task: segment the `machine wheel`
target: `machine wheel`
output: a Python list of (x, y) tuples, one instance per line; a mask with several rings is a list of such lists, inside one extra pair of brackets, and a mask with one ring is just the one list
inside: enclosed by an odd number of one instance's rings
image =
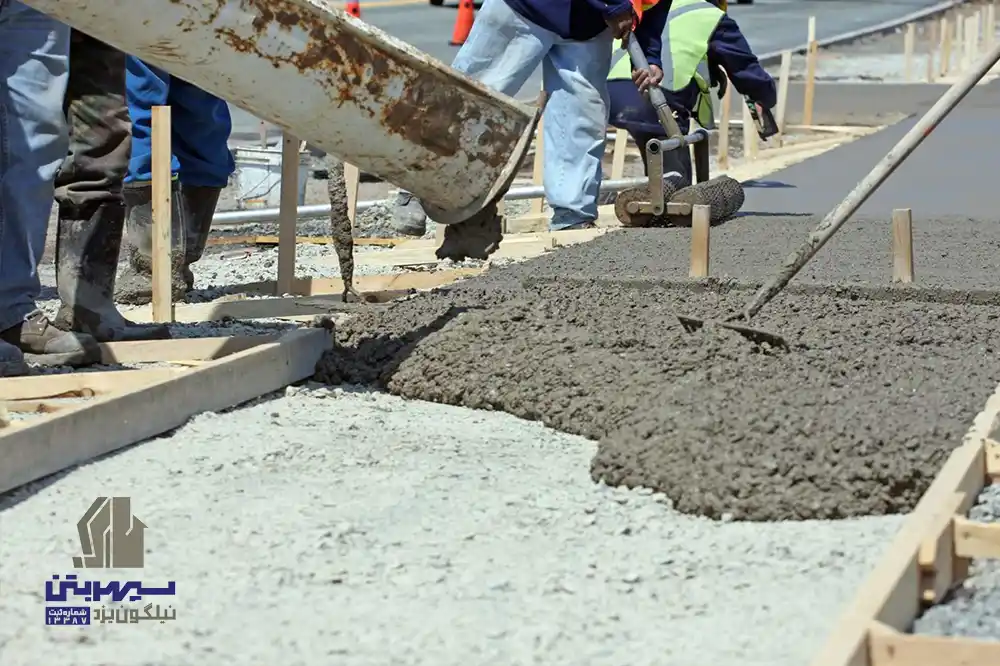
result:
[[(693, 205), (707, 205), (711, 207), (710, 224), (715, 225), (731, 219), (741, 208), (745, 201), (745, 192), (740, 182), (730, 177), (724, 175), (676, 191), (670, 199), (671, 202), (686, 203)], [(690, 226), (690, 216), (675, 220), (675, 224)]]
[[(667, 222), (664, 217), (641, 213), (637, 214), (630, 214), (627, 209), (628, 203), (635, 201), (646, 202), (650, 200), (648, 188), (644, 186), (619, 192), (615, 200), (615, 211), (616, 217), (624, 227), (637, 228), (663, 227)], [(664, 197), (665, 201), (672, 201), (675, 192), (681, 190), (678, 183), (672, 177), (668, 176), (663, 179)]]

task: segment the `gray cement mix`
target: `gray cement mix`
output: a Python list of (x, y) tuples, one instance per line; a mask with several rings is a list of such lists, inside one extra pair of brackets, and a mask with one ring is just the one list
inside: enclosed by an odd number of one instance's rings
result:
[[(630, 491), (593, 484), (586, 470), (596, 444), (503, 414), (458, 409), (358, 390), (292, 389), (279, 398), (223, 414), (202, 414), (177, 431), (7, 496), (0, 505), (0, 613), (0, 662), (6, 666), (36, 666), (42, 654), (46, 663), (84, 666), (314, 664), (552, 664), (639, 665), (799, 666), (809, 660), (899, 524), (897, 517), (766, 524), (710, 521), (677, 513), (667, 498), (645, 489)], [(76, 523), (96, 495), (130, 495), (133, 514), (145, 523), (146, 560), (141, 580), (153, 586), (176, 580), (175, 622), (47, 628), (43, 622), (44, 584), (54, 574), (71, 573), (71, 557), (79, 553)], [(82, 578), (132, 580), (135, 571), (109, 570)]]
[[(969, 575), (944, 603), (930, 608), (917, 621), (913, 629), (914, 633), (941, 636), (952, 636), (996, 640), (1000, 639), (1000, 561), (982, 559), (973, 561)], [(1000, 522), (1000, 484), (993, 484), (984, 489), (970, 513), (970, 518), (975, 521), (994, 523)]]
[[(601, 442), (591, 473), (609, 483), (647, 486), (666, 493), (683, 512), (749, 520), (824, 518), (904, 512), (913, 506), (1000, 379), (996, 293), (980, 300), (994, 305), (966, 305), (959, 290), (943, 303), (925, 302), (912, 288), (892, 289), (888, 276), (878, 279), (875, 261), (853, 264), (852, 276), (867, 276), (878, 299), (844, 287), (781, 296), (759, 315), (755, 325), (784, 334), (795, 346), (789, 354), (759, 349), (732, 333), (709, 332), (684, 334), (674, 314), (722, 317), (739, 310), (750, 294), (738, 289), (670, 289), (656, 284), (658, 251), (684, 235), (678, 230), (629, 230), (569, 248), (361, 316), (339, 331), (340, 344), (321, 365), (316, 378), (330, 382), (375, 383), (403, 396), (510, 413)], [(783, 239), (790, 232), (761, 217), (758, 238)], [(944, 274), (952, 261), (946, 256), (927, 260), (928, 270)], [(987, 284), (990, 275), (969, 269), (964, 286)], [(741, 256), (746, 267), (768, 265), (750, 249)], [(813, 275), (842, 283), (843, 273)], [(633, 273), (646, 277), (643, 284), (624, 279)], [(872, 244), (871, 236), (854, 240), (858, 247)], [(831, 241), (831, 267), (840, 249)], [(942, 294), (931, 289), (930, 301)]]

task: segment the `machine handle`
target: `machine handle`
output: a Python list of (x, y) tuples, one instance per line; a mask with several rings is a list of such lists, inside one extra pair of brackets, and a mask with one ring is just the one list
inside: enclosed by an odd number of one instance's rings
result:
[[(668, 138), (680, 137), (682, 134), (663, 93), (659, 86), (652, 86), (645, 91), (657, 114), (658, 118), (666, 133)], [(634, 69), (648, 69), (649, 65), (643, 52), (634, 35), (630, 34), (625, 37), (627, 51)]]

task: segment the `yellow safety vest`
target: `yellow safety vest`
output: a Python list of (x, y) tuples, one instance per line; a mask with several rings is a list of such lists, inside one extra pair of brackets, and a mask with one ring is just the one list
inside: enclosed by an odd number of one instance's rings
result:
[[(682, 90), (694, 79), (699, 89), (697, 108), (692, 110), (701, 127), (712, 127), (714, 120), (708, 83), (697, 72), (698, 65), (706, 58), (709, 42), (724, 12), (706, 0), (673, 0), (667, 19), (667, 29), (664, 33), (661, 58), (665, 77), (660, 86), (673, 93)], [(619, 40), (615, 40), (612, 55), (613, 61), (608, 80), (631, 79), (631, 64)]]

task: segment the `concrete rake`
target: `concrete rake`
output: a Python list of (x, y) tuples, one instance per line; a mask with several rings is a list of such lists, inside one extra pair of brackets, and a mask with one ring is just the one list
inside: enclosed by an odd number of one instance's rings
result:
[(715, 321), (679, 315), (683, 327), (690, 332), (709, 324), (733, 330), (758, 343), (766, 343), (776, 347), (788, 348), (787, 341), (779, 335), (751, 327), (738, 321), (748, 322), (786, 286), (864, 203), (912, 153), (1000, 60), (1000, 43), (978, 61), (970, 72), (954, 84), (869, 173), (841, 203), (825, 216), (801, 247), (787, 257), (774, 275), (758, 291), (740, 313), (725, 320)]

